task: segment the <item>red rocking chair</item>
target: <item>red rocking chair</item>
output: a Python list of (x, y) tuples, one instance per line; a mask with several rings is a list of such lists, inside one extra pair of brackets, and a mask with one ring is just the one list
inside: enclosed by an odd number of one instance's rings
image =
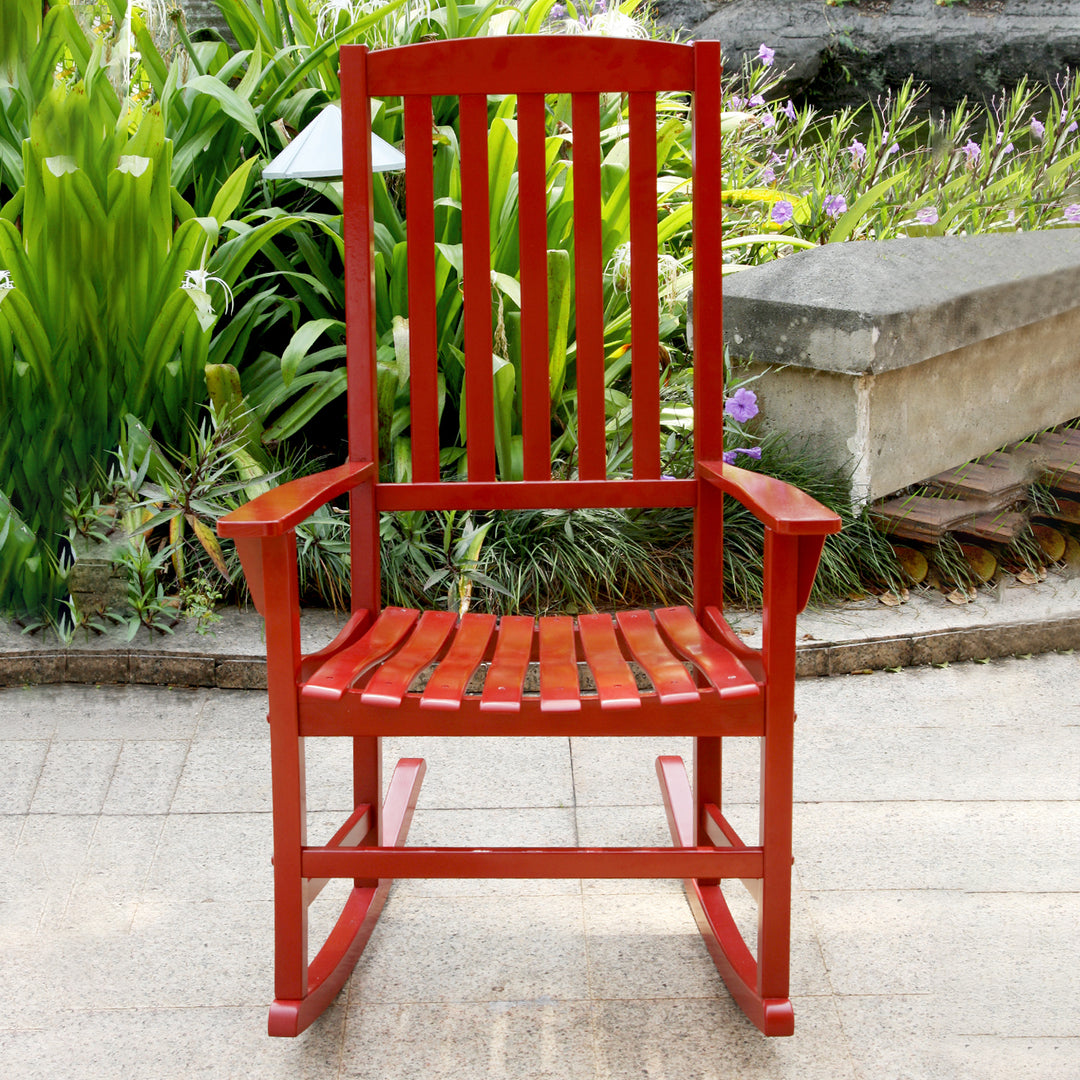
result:
[[(371, 52), (361, 46), (342, 47), (350, 460), (334, 469), (283, 485), (220, 520), (219, 533), (235, 540), (256, 605), (265, 618), (273, 780), (276, 998), (268, 1021), (271, 1035), (297, 1035), (329, 1005), (365, 947), (393, 878), (682, 878), (699, 927), (720, 973), (746, 1015), (767, 1035), (790, 1035), (789, 953), (793, 712), (796, 616), (807, 601), (826, 533), (838, 531), (839, 518), (795, 488), (722, 462), (723, 343), (721, 325), (721, 72), (719, 43), (678, 44), (582, 36), (507, 36), (429, 43)], [(694, 507), (695, 606), (537, 619), (380, 607), (379, 515), (381, 511), (585, 507)], [(674, 846), (657, 848), (453, 848), (404, 845), (425, 766), (419, 758), (399, 761), (382, 801), (381, 736), (438, 735), (694, 736), (692, 782), (678, 756), (656, 761)], [(657, 92), (678, 92), (693, 100), (694, 396), (697, 422), (694, 478), (668, 480), (661, 475), (658, 308)], [(409, 482), (383, 482), (379, 475), (373, 205), (370, 154), (371, 98), (404, 98), (411, 408)], [(493, 400), (488, 141), (490, 95), (517, 95), (524, 480), (498, 482)], [(468, 479), (447, 481), (440, 475), (438, 356), (435, 299), (432, 97), (459, 99)], [(628, 95), (632, 322), (632, 478), (607, 476), (603, 279), (606, 255), (601, 213), (600, 95)], [(578, 478), (552, 480), (547, 281), (546, 94), (572, 94)], [(320, 505), (347, 493), (351, 512), (352, 616), (335, 642), (315, 655), (301, 655), (294, 527)], [(750, 508), (766, 527), (763, 649), (751, 650), (732, 632), (721, 613), (722, 501), (728, 494)], [(325, 847), (306, 843), (303, 740), (315, 736), (352, 737), (355, 810)], [(744, 844), (721, 811), (721, 746), (726, 735), (762, 739), (759, 843)], [(335, 927), (309, 966), (306, 908), (328, 878), (351, 878), (355, 883)], [(743, 878), (758, 901), (757, 956), (745, 945), (720, 890), (722, 878)], [(539, 666), (539, 692), (523, 690), (529, 663)], [(580, 665), (588, 666), (595, 689), (579, 688)], [(647, 675), (651, 688), (639, 691), (631, 662)], [(436, 665), (423, 688), (411, 688), (417, 674)]]

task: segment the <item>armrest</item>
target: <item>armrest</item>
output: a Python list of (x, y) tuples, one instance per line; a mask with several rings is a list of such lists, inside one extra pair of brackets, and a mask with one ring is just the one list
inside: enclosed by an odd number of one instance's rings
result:
[(319, 506), (369, 480), (375, 474), (375, 465), (371, 462), (349, 462), (340, 466), (288, 482), (265, 493), (219, 519), (217, 529), (220, 537), (240, 539), (277, 536), (290, 531), (312, 514)]
[(753, 512), (768, 528), (781, 535), (802, 536), (822, 536), (841, 531), (841, 521), (839, 516), (799, 489), (781, 480), (718, 461), (703, 461), (697, 463), (697, 473), (700, 478), (735, 498)]

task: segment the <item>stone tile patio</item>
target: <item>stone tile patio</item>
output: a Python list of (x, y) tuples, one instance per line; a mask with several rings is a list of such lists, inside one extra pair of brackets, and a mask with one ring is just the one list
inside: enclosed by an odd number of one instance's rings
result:
[[(0, 1075), (15, 1078), (405, 1078), (689, 1078), (795, 1080), (1080, 1080), (1080, 656), (1050, 655), (798, 683), (793, 980), (796, 1035), (765, 1041), (733, 1006), (706, 953), (680, 890), (672, 882), (399, 882), (374, 937), (338, 1005), (298, 1040), (270, 1040), (264, 1014), (272, 994), (269, 772), (265, 698), (260, 691), (69, 685), (0, 689)], [(411, 839), (426, 843), (658, 843), (667, 837), (651, 757), (687, 748), (681, 740), (539, 740), (400, 741), (386, 755), (424, 754), (430, 765)], [(313, 837), (327, 836), (347, 802), (346, 758), (327, 740), (311, 747), (310, 770), (322, 790), (309, 803)], [(753, 835), (752, 746), (739, 745), (725, 762), (736, 824)], [(313, 935), (332, 918), (333, 886), (315, 906)], [(748, 915), (752, 906), (733, 882), (732, 905)]]

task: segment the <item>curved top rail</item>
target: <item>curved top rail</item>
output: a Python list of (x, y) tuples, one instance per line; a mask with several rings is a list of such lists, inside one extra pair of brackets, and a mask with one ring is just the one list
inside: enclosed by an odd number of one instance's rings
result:
[[(581, 35), (514, 35), (416, 43), (368, 53), (368, 90), (373, 96), (486, 94), (690, 90), (694, 84), (693, 46), (666, 42)], [(363, 46), (342, 46), (342, 63), (354, 50)], [(543, 50), (537, 50), (537, 40), (543, 38)]]

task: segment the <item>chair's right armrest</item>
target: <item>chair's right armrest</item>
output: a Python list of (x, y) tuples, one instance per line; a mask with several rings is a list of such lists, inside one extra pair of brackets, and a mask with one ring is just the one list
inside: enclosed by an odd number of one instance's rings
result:
[(341, 466), (297, 479), (272, 489), (219, 519), (217, 529), (219, 536), (239, 540), (278, 536), (291, 531), (324, 503), (374, 478), (375, 464), (371, 462), (347, 462)]

